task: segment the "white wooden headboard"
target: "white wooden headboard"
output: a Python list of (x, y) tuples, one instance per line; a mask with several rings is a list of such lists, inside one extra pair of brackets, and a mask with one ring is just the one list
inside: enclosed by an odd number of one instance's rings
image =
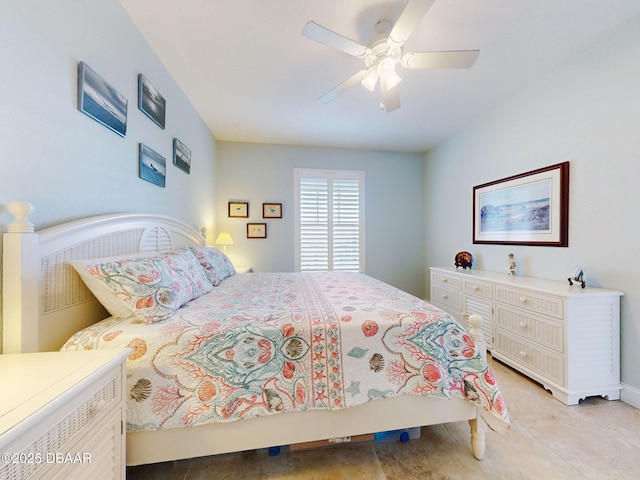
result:
[(73, 333), (108, 316), (108, 314), (86, 287), (73, 268), (69, 266), (68, 261), (138, 253), (170, 251), (187, 245), (204, 246), (204, 233), (180, 221), (165, 216), (149, 214), (119, 214), (91, 217), (62, 224), (35, 232), (27, 216), (33, 209), (27, 202), (12, 202), (8, 209), (17, 219), (8, 225), (8, 233), (3, 234), (3, 353), (13, 353), (58, 350)]

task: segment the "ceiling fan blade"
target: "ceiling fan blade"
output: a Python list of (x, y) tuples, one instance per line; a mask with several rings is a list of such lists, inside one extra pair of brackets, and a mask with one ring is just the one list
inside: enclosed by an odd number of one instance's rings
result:
[(367, 55), (369, 51), (368, 48), (350, 39), (328, 29), (310, 20), (303, 29), (303, 35), (312, 40), (336, 49), (353, 56), (358, 57), (363, 57)]
[(358, 72), (331, 90), (317, 99), (321, 103), (326, 104), (330, 102), (350, 88), (354, 86), (360, 82), (367, 74), (368, 70), (365, 69)]
[(421, 68), (444, 69), (459, 69), (470, 68), (475, 62), (479, 55), (479, 50), (461, 50), (457, 51), (425, 52), (408, 52), (403, 55), (401, 62), (403, 67), (417, 69)]
[(434, 2), (436, 0), (408, 0), (400, 16), (396, 22), (389, 35), (389, 38), (393, 43), (402, 44), (409, 38), (417, 26)]
[(397, 89), (395, 86), (391, 89), (387, 89), (386, 79), (380, 78), (380, 87), (382, 98), (381, 107), (388, 113), (397, 109), (401, 106)]

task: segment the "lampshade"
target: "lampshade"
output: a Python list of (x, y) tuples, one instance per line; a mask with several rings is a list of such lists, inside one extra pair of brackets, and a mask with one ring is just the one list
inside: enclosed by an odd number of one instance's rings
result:
[(378, 63), (377, 68), (377, 72), (380, 78), (384, 78), (385, 80), (387, 90), (390, 90), (398, 84), (402, 80), (395, 71), (395, 61), (388, 57), (383, 59)]
[(387, 75), (386, 82), (386, 86), (387, 90), (391, 90), (393, 88), (399, 83), (403, 80), (394, 72), (396, 71), (393, 71)]
[(225, 246), (234, 244), (233, 240), (229, 233), (225, 232), (221, 232), (218, 236), (214, 243), (217, 245), (221, 245)]
[(373, 92), (375, 88), (376, 84), (378, 80), (378, 74), (375, 68), (371, 68), (367, 74), (361, 81), (361, 83), (364, 87)]

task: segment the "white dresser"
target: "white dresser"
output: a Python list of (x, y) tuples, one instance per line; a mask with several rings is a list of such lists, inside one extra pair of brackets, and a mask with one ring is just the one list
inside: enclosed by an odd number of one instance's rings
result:
[(432, 267), (430, 301), (445, 310), (467, 325), (468, 314), (481, 314), (488, 348), (493, 356), (540, 383), (563, 403), (571, 405), (588, 396), (602, 395), (613, 401), (620, 398), (620, 298), (623, 292), (589, 287), (571, 286), (567, 283), (520, 276), (510, 277), (505, 273)]
[(37, 353), (0, 355), (0, 479), (19, 480), (35, 478), (50, 479), (120, 479), (125, 477), (125, 361), (130, 350), (115, 349), (111, 350)]

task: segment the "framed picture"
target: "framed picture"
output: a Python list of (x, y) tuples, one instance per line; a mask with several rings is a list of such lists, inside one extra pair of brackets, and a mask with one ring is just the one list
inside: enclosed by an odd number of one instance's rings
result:
[(166, 171), (166, 159), (145, 145), (141, 143), (139, 145), (139, 177), (149, 182), (164, 188), (165, 187)]
[(249, 214), (249, 206), (248, 202), (241, 202), (229, 201), (228, 204), (228, 217), (248, 218)]
[(252, 238), (267, 238), (267, 223), (247, 223), (247, 238), (251, 239)]
[(282, 203), (263, 203), (263, 218), (282, 218)]
[(190, 174), (191, 156), (191, 152), (181, 141), (174, 137), (173, 142), (173, 164), (188, 174)]
[(473, 243), (485, 243), (568, 247), (568, 226), (569, 162), (565, 162), (473, 187)]
[(126, 134), (128, 100), (110, 85), (92, 69), (83, 62), (80, 62), (78, 66), (78, 109), (82, 112), (105, 126), (119, 135), (124, 137)]
[(165, 124), (166, 102), (164, 98), (142, 73), (138, 75), (138, 108), (150, 118), (155, 123), (161, 128), (165, 129)]

